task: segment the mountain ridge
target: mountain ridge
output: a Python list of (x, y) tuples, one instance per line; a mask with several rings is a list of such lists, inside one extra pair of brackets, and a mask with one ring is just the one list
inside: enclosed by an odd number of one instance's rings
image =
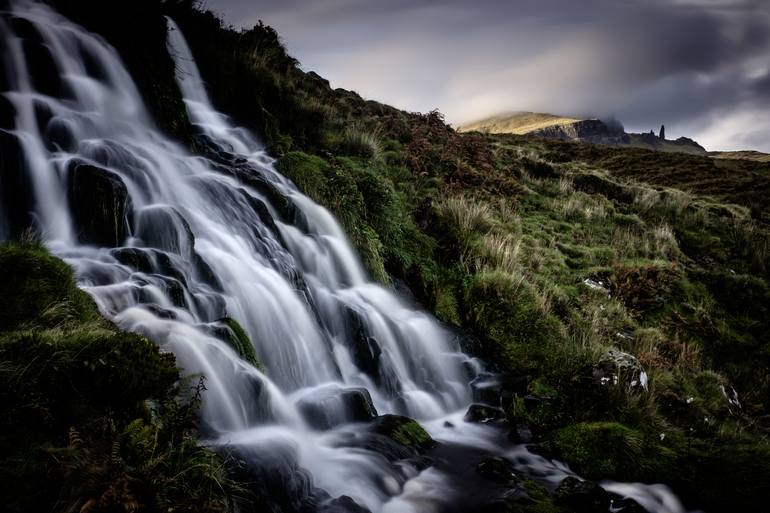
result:
[(545, 113), (518, 111), (489, 117), (472, 122), (461, 124), (456, 128), (460, 132), (476, 132), (492, 134), (502, 134), (506, 133), (551, 139), (624, 147), (633, 147), (650, 149), (658, 151), (684, 153), (718, 158), (752, 160), (763, 162), (770, 160), (770, 155), (755, 151), (709, 151), (692, 139), (683, 137), (673, 140), (666, 139), (663, 134), (656, 135), (653, 131), (642, 133), (627, 133), (621, 124), (613, 120), (609, 122), (594, 118), (576, 118)]

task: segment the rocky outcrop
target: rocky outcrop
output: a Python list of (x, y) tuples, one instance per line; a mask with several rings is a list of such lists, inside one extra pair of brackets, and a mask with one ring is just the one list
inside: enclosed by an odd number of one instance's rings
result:
[(617, 128), (609, 125), (598, 119), (588, 119), (566, 124), (549, 126), (529, 133), (531, 135), (550, 139), (571, 140), (585, 142), (616, 144), (622, 143), (625, 133)]
[(129, 221), (132, 211), (132, 203), (125, 184), (118, 175), (110, 171), (78, 161), (74, 161), (68, 166), (67, 185), (67, 194), (74, 225), (78, 227), (78, 237), (82, 242), (110, 247), (119, 246), (129, 233)]

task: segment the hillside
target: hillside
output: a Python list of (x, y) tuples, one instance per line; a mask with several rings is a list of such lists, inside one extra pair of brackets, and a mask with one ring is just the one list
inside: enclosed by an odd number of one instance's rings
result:
[(709, 155), (719, 159), (746, 160), (750, 160), (760, 162), (770, 162), (770, 154), (754, 151), (726, 151), (722, 152), (710, 152)]
[(625, 147), (641, 148), (664, 152), (684, 153), (698, 155), (707, 155), (706, 150), (694, 141), (684, 137), (674, 140), (663, 139), (653, 133), (626, 133), (618, 123), (609, 123), (596, 119), (575, 119), (541, 113), (519, 112), (511, 114), (497, 116), (460, 126), (458, 132), (477, 132), (489, 134), (505, 134), (528, 135), (541, 138)]
[(510, 114), (495, 116), (474, 122), (462, 125), (456, 128), (458, 132), (507, 133), (522, 135), (537, 131), (549, 127), (571, 125), (581, 120), (572, 118), (540, 113), (526, 112), (517, 112)]
[[(366, 449), (396, 468), (446, 470), (455, 488), (446, 512), (539, 512), (604, 511), (639, 512), (640, 504), (605, 492), (596, 483), (608, 480), (667, 484), (689, 508), (713, 513), (763, 510), (770, 490), (770, 164), (556, 140), (535, 135), (582, 121), (532, 113), (453, 130), (439, 113), (409, 113), (331, 86), (316, 73), (303, 71), (273, 29), (262, 24), (241, 33), (228, 28), (214, 14), (193, 9), (195, 2), (143, 0), (116, 4), (94, 0), (50, 0), (52, 5), (114, 46), (136, 82), (158, 128), (191, 154), (216, 163), (207, 173), (238, 190), (254, 190), (265, 203), (233, 196), (218, 202), (237, 226), (247, 214), (265, 223), (273, 233), (280, 225), (307, 231), (297, 211), (232, 153), (212, 146), (189, 119), (166, 45), (166, 14), (184, 31), (215, 107), (258, 135), (281, 174), (336, 217), (373, 280), (434, 314), (470, 354), (485, 363), (487, 371), (471, 383), (477, 405), (465, 418), (499, 430), (501, 441), (565, 463), (587, 481), (572, 480), (557, 488), (531, 473), (508, 451), (503, 456), (435, 441), (413, 419), (370, 412), (366, 400), (355, 409), (366, 431), (334, 438), (334, 450), (351, 445), (351, 466)], [(74, 285), (72, 272), (29, 238), (32, 217), (22, 207), (8, 218), (11, 243), (0, 246), (0, 261), (10, 277), (0, 288), (5, 311), (0, 328), (0, 348), (6, 360), (0, 377), (4, 390), (3, 489), (8, 511), (147, 511), (196, 511), (365, 513), (371, 511), (347, 496), (330, 497), (296, 460), (297, 446), (274, 453), (259, 445), (248, 454), (200, 447), (193, 437), (211, 435), (195, 418), (205, 380), (189, 391), (170, 358), (141, 336), (123, 332), (98, 316), (95, 305)], [(353, 356), (370, 375), (360, 382), (390, 382), (381, 373), (377, 341), (366, 335), (359, 317), (341, 320), (357, 345)], [(211, 326), (244, 355), (251, 342), (239, 323), (221, 317)], [(115, 226), (115, 201), (82, 202), (87, 216)], [(188, 279), (160, 259), (175, 302), (185, 304)], [(148, 282), (159, 278), (133, 253), (119, 263)], [(0, 159), (1, 184), (18, 183), (18, 159)], [(212, 280), (200, 294), (219, 288), (212, 269), (195, 261), (195, 272)], [(262, 288), (247, 314), (278, 303)], [(311, 300), (307, 280), (296, 272), (289, 285)], [(25, 200), (5, 187), (2, 209), (9, 209)], [(256, 248), (272, 248), (262, 231), (248, 227)], [(257, 380), (244, 387), (260, 398), (272, 390)], [(437, 352), (407, 366), (426, 370)], [(166, 304), (162, 322), (183, 315)], [(350, 289), (333, 290), (328, 297), (351, 295)], [(245, 283), (258, 273), (253, 271), (236, 276)], [(488, 125), (510, 133), (485, 133)], [(254, 374), (276, 372), (267, 364)], [(247, 461), (262, 461), (266, 467), (249, 467)], [(390, 479), (376, 493), (387, 494)], [(104, 251), (90, 260), (107, 261)]]

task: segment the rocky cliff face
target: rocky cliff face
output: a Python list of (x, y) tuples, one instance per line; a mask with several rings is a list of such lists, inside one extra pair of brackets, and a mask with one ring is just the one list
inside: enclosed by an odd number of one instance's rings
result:
[(616, 127), (612, 127), (600, 120), (596, 119), (587, 119), (568, 124), (550, 126), (531, 132), (530, 135), (551, 139), (568, 140), (572, 140), (585, 142), (609, 144), (620, 144), (626, 142), (627, 137), (622, 128)]

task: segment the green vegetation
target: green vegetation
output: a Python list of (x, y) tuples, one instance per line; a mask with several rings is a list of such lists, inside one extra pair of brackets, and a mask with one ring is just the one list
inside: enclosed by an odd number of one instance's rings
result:
[(5, 511), (185, 511), (220, 512), (232, 510), (231, 496), (239, 490), (229, 479), (223, 458), (198, 444), (196, 423), (202, 380), (196, 387), (180, 380), (174, 358), (140, 335), (122, 332), (103, 320), (90, 298), (75, 286), (71, 269), (34, 242), (0, 245), (0, 266), (7, 275), (0, 285), (0, 301), (3, 306), (0, 328), (0, 395), (4, 409), (0, 429), (0, 480)]
[(261, 367), (254, 347), (247, 333), (237, 321), (231, 318), (226, 318), (222, 320), (229, 330), (228, 341), (230, 345), (240, 357), (250, 363), (255, 367), (259, 368)]
[[(505, 410), (509, 420), (527, 422), (544, 450), (591, 477), (667, 482), (688, 499), (717, 511), (758, 510), (770, 494), (770, 325), (770, 168), (764, 163), (545, 141), (512, 135), (456, 134), (435, 111), (424, 115), (406, 113), (336, 88), (314, 73), (304, 73), (284, 49), (276, 32), (262, 23), (242, 33), (228, 29), (212, 14), (192, 10), (190, 1), (145, 0), (125, 4), (122, 16), (108, 2), (52, 2), (115, 44), (134, 74), (160, 125), (196, 149), (165, 50), (161, 13), (172, 15), (187, 36), (217, 106), (257, 132), (278, 162), (278, 169), (339, 218), (373, 277), (384, 284), (401, 279), (442, 321), (472, 333), (480, 342), (471, 348), (503, 372), (529, 378), (526, 397), (515, 396)], [(36, 246), (3, 246), (2, 372), (4, 403), (11, 408), (3, 421), (3, 486), (14, 487), (12, 512), (65, 503), (75, 508), (117, 495), (159, 511), (169, 499), (198, 511), (227, 509), (227, 485), (221, 461), (194, 444), (191, 405), (182, 400), (173, 361), (141, 337), (118, 332), (100, 320), (91, 302), (75, 288), (66, 268)], [(394, 426), (393, 436), (406, 446), (427, 444), (424, 432), (413, 422)], [(236, 350), (248, 357), (249, 341), (232, 325)], [(150, 29), (135, 48), (135, 27), (150, 18)]]
[[(510, 419), (523, 419), (554, 454), (595, 478), (665, 480), (691, 500), (707, 497), (720, 509), (738, 498), (714, 479), (713, 458), (725, 458), (747, 481), (745, 489), (761, 490), (770, 475), (763, 467), (752, 473), (737, 470), (761, 465), (747, 457), (746, 446), (761, 454), (768, 450), (767, 427), (761, 419), (770, 412), (770, 347), (767, 343), (770, 236), (767, 228), (769, 183), (766, 164), (538, 140), (512, 135), (456, 134), (436, 112), (422, 115), (401, 112), (341, 89), (333, 90), (318, 75), (302, 72), (284, 50), (274, 32), (262, 25), (241, 33), (208, 30), (216, 23), (208, 14), (188, 13), (177, 19), (190, 38), (204, 76), (208, 77), (216, 104), (256, 130), (279, 160), (278, 169), (339, 218), (373, 277), (387, 285), (394, 277), (407, 283), (418, 299), (446, 322), (471, 332), (480, 340), (476, 351), (507, 373), (528, 376), (530, 400), (515, 398), (507, 412)], [(763, 494), (750, 490), (739, 498), (746, 505), (757, 504)], [(704, 493), (700, 483), (714, 481), (714, 487)], [(734, 386), (740, 405), (729, 402)]]

